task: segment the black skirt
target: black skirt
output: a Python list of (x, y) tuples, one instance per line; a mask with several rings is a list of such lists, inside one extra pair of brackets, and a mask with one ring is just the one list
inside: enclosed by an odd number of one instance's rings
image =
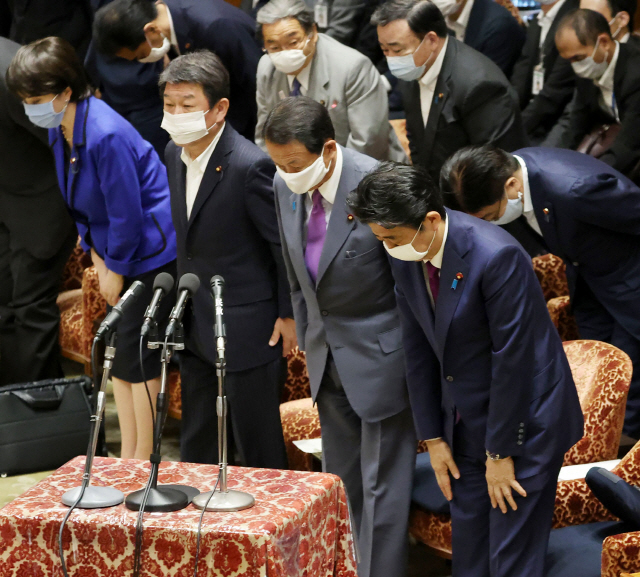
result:
[[(132, 383), (139, 383), (143, 381), (142, 373), (140, 368), (139, 351), (140, 333), (144, 318), (144, 314), (153, 297), (153, 286), (155, 278), (160, 272), (167, 272), (175, 278), (177, 273), (176, 260), (146, 273), (133, 277), (125, 277), (122, 294), (129, 288), (134, 281), (141, 281), (144, 285), (144, 290), (138, 299), (129, 307), (117, 326), (116, 351), (110, 376)], [(155, 349), (149, 349), (145, 340), (143, 351), (144, 376), (149, 380), (159, 377), (161, 373), (161, 348)], [(171, 310), (175, 303), (176, 295), (175, 290), (163, 297), (156, 317), (159, 329), (158, 333), (159, 337), (163, 337)], [(107, 312), (113, 308), (108, 306)]]

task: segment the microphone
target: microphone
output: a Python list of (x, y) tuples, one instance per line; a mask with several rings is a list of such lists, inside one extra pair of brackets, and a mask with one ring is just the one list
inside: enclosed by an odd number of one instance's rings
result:
[(96, 339), (104, 337), (108, 333), (114, 330), (128, 308), (134, 303), (144, 290), (145, 286), (141, 281), (134, 281), (129, 288), (105, 318), (102, 322), (96, 334)]
[(178, 287), (178, 299), (176, 304), (172, 310), (170, 315), (170, 319), (165, 333), (165, 337), (170, 337), (173, 333), (177, 324), (181, 321), (188, 298), (196, 293), (200, 285), (200, 279), (194, 274), (190, 273), (186, 273), (180, 279)]
[(156, 276), (153, 286), (154, 292), (153, 298), (144, 315), (144, 322), (141, 331), (141, 336), (146, 336), (155, 322), (155, 320), (161, 299), (173, 289), (174, 281), (172, 275), (166, 272), (162, 272)]
[(219, 275), (216, 275), (210, 279), (210, 284), (214, 301), (215, 315), (214, 335), (216, 339), (221, 338), (226, 341), (226, 331), (224, 323), (223, 304), (223, 293), (225, 281), (223, 277)]

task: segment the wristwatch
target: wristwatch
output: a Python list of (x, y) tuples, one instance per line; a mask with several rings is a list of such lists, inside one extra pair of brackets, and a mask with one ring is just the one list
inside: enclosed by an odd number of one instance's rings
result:
[(497, 461), (509, 458), (508, 456), (500, 456), (499, 454), (490, 452), (491, 451), (486, 450), (486, 456), (493, 461)]

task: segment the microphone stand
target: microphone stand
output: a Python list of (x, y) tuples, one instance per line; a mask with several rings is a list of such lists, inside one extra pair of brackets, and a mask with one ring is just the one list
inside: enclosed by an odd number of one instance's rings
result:
[(208, 511), (238, 511), (255, 506), (255, 498), (250, 493), (227, 489), (227, 446), (228, 442), (227, 435), (227, 399), (225, 395), (224, 388), (226, 373), (225, 340), (223, 336), (218, 335), (216, 341), (217, 354), (216, 365), (216, 370), (218, 382), (218, 394), (216, 407), (218, 419), (219, 482), (219, 490), (210, 491), (206, 493), (202, 493), (193, 499), (194, 507)]
[[(194, 487), (183, 485), (157, 485), (158, 473), (161, 460), (161, 448), (162, 434), (167, 415), (168, 407), (166, 392), (168, 381), (168, 366), (174, 350), (184, 350), (184, 341), (183, 328), (181, 324), (177, 325), (174, 332), (174, 342), (151, 340), (158, 338), (157, 326), (154, 322), (149, 334), (148, 347), (152, 349), (162, 347), (162, 356), (161, 389), (157, 397), (155, 430), (154, 431), (153, 448), (154, 452), (150, 455), (151, 468), (150, 477), (150, 487), (144, 508), (145, 512), (167, 512), (176, 511), (187, 507), (192, 499), (201, 492)], [(138, 511), (144, 499), (145, 489), (141, 489), (128, 495), (125, 500), (125, 504), (128, 509)]]
[(83, 485), (65, 492), (61, 499), (63, 504), (70, 507), (75, 504), (85, 485), (81, 500), (74, 506), (83, 509), (104, 508), (119, 505), (124, 499), (124, 494), (115, 488), (99, 486), (90, 486), (91, 473), (99, 436), (99, 432), (105, 405), (106, 388), (116, 351), (116, 332), (112, 331), (109, 336), (109, 341), (106, 347), (101, 385), (97, 398), (95, 413), (91, 417), (92, 426), (83, 476)]

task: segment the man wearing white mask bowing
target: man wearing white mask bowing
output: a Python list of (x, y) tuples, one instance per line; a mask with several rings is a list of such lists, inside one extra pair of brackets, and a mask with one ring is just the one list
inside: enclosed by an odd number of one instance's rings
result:
[(283, 252), (289, 278), (299, 345), (306, 353), (312, 396), (318, 407), (322, 431), (323, 465), (325, 471), (339, 475), (345, 483), (357, 532), (359, 551), (358, 577), (403, 577), (406, 569), (408, 515), (416, 450), (416, 439), (406, 391), (405, 367), (399, 316), (393, 290), (394, 284), (387, 255), (368, 227), (358, 223), (346, 208), (346, 196), (376, 164), (375, 160), (337, 144), (334, 129), (326, 107), (304, 96), (282, 100), (267, 117), (263, 134), (268, 152), (278, 168), (274, 186)]
[(234, 439), (242, 465), (255, 467), (288, 468), (279, 413), (280, 392), (286, 368), (283, 358), (296, 344), (289, 286), (279, 238), (272, 186), (274, 166), (268, 157), (225, 121), (229, 105), (229, 75), (219, 58), (211, 52), (201, 51), (181, 56), (172, 61), (161, 75), (159, 83), (164, 100), (164, 119), (162, 124), (173, 140), (167, 147), (166, 160), (171, 196), (172, 219), (176, 230), (178, 276), (188, 273), (198, 274), (202, 285), (184, 316), (186, 347), (181, 354), (182, 408), (181, 457), (184, 462), (218, 463), (216, 412), (217, 387), (215, 341), (213, 337), (214, 316), (209, 281), (215, 274), (225, 278), (226, 361), (227, 365), (226, 391), (231, 421), (230, 434)]
[(308, 96), (327, 109), (336, 132), (336, 142), (380, 160), (389, 159), (406, 163), (407, 157), (388, 121), (388, 105), (387, 92), (381, 76), (367, 57), (324, 34), (319, 34), (313, 15), (303, 0), (270, 0), (257, 14), (259, 30), (266, 53), (258, 63), (257, 82), (258, 119), (255, 142), (265, 150), (262, 131), (267, 115), (279, 101), (288, 96)]

